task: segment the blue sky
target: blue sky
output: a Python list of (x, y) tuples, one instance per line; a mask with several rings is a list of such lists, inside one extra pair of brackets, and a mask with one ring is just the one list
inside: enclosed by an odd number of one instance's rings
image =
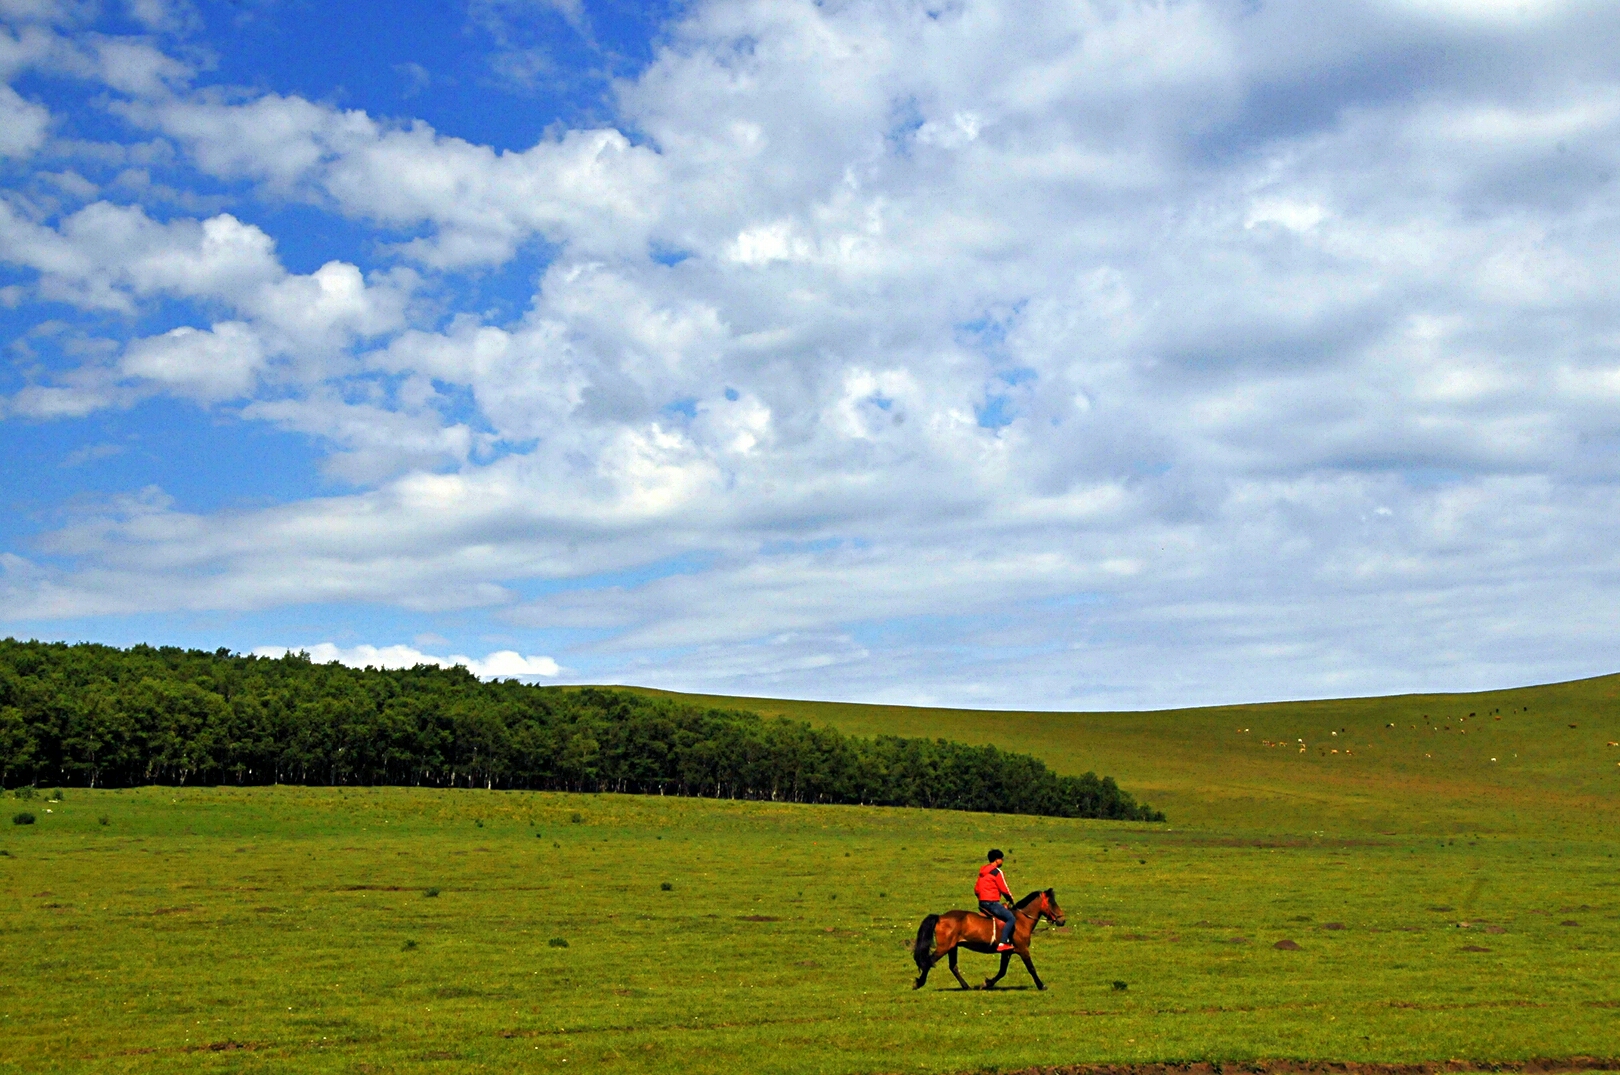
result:
[(1620, 512), (1620, 18), (1611, 4), (1524, 0), (637, 4), (498, 0), (353, 8), (277, 0), (0, 0), (0, 634), (310, 653), (353, 663), (464, 662), (481, 674), (737, 693), (1001, 707), (1107, 708), (1494, 686), (1614, 671), (1620, 588), (1613, 535)]

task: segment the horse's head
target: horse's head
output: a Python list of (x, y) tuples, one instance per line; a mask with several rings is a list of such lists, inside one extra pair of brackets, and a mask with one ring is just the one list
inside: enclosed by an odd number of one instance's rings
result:
[(1054, 890), (1049, 888), (1042, 893), (1041, 912), (1053, 921), (1056, 926), (1061, 927), (1066, 924), (1066, 917), (1056, 900)]

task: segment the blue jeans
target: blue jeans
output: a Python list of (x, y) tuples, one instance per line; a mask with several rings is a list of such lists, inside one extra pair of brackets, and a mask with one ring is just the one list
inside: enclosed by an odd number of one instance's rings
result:
[(1001, 938), (1000, 943), (1011, 943), (1012, 934), (1015, 926), (1015, 917), (1012, 911), (1006, 908), (1002, 902), (998, 901), (980, 900), (979, 905), (981, 912), (1002, 921)]

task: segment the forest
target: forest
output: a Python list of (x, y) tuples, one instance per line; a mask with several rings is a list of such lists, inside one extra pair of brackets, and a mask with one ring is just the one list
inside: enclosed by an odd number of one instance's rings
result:
[(903, 806), (1051, 816), (1163, 821), (1163, 814), (1137, 802), (1110, 777), (1057, 775), (1030, 755), (936, 739), (846, 736), (833, 729), (610, 689), (536, 686), (510, 680), (483, 682), (463, 668), (358, 669), (293, 654), (275, 659), (231, 653), (140, 645), (132, 647), (0, 640), (0, 784), (8, 788), (41, 785), (124, 787), (149, 784), (393, 785), (639, 793), (798, 802)]

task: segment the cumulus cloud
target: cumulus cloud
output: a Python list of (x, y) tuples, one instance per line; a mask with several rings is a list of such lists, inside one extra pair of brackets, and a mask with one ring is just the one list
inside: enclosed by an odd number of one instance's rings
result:
[(263, 345), (247, 326), (238, 322), (222, 322), (205, 331), (187, 327), (176, 328), (160, 336), (137, 341), (128, 348), (121, 362), (121, 370), (127, 376), (159, 383), (181, 394), (207, 400), (233, 398), (247, 393), (264, 358)]
[(205, 222), (183, 219), (165, 223), (150, 218), (142, 209), (98, 202), (69, 215), (56, 228), (30, 220), (9, 205), (0, 205), (0, 259), (37, 271), (43, 297), (85, 307), (134, 312), (137, 298), (166, 292), (184, 297), (225, 298), (270, 284), (282, 273), (274, 254), (274, 241), (264, 232), (225, 213)]
[(193, 5), (187, 0), (127, 0), (127, 7), (130, 17), (149, 30), (155, 32), (175, 32), (197, 28), (201, 21)]
[(276, 256), (274, 240), (260, 228), (225, 213), (203, 220), (180, 217), (166, 222), (153, 219), (137, 206), (124, 207), (100, 200), (63, 218), (57, 227), (31, 220), (13, 207), (0, 202), (0, 259), (37, 272), (41, 297), (86, 308), (134, 313), (141, 299), (161, 296), (220, 302), (255, 317), (298, 344), (317, 344), (330, 337), (373, 335), (401, 326), (405, 298), (414, 279), (410, 274), (388, 274), (370, 288), (355, 265), (332, 260), (309, 275), (289, 274)]
[(28, 157), (44, 143), (50, 115), (45, 107), (24, 99), (9, 86), (0, 84), (0, 157)]
[(430, 227), (433, 234), (404, 243), (400, 252), (438, 269), (505, 262), (521, 244), (536, 238), (620, 253), (645, 247), (645, 233), (663, 195), (658, 155), (614, 129), (571, 131), (521, 152), (499, 152), (439, 133), (421, 121), (394, 128), (357, 111), (342, 112), (295, 97), (267, 96), (242, 104), (207, 99), (133, 103), (122, 110), (130, 120), (180, 141), (205, 173), (221, 178), (255, 180), (280, 193), (305, 197), (390, 228)]
[[(247, 395), (275, 358), (280, 381), (323, 380), (351, 343), (402, 328), (417, 278), (408, 271), (381, 272), (368, 282), (355, 265), (333, 260), (309, 274), (291, 274), (281, 265), (269, 234), (228, 214), (196, 219), (155, 220), (139, 208), (98, 201), (63, 218), (55, 227), (29, 219), (19, 210), (0, 201), (0, 261), (35, 271), (38, 297), (87, 309), (133, 315), (151, 299), (164, 298), (224, 306), (246, 319), (217, 322), (207, 329), (183, 325), (156, 336), (131, 340), (118, 369), (125, 379), (145, 382), (145, 392), (164, 391), (208, 403)], [(99, 376), (95, 389), (86, 391), (83, 370), (58, 380), (80, 381), (73, 405), (42, 402), (64, 397), (65, 384), (30, 386), (13, 402), (16, 409), (39, 415), (53, 406), (58, 412), (80, 414), (140, 393), (140, 389)]]
[(315, 663), (338, 663), (357, 668), (405, 669), (421, 665), (444, 667), (462, 666), (481, 679), (531, 679), (556, 677), (561, 670), (556, 661), (546, 656), (525, 656), (510, 650), (492, 652), (480, 660), (461, 655), (446, 657), (434, 656), (405, 645), (378, 647), (366, 643), (344, 649), (330, 642), (294, 650), (288, 647), (266, 646), (256, 647), (252, 652), (256, 656), (278, 659), (292, 652), (305, 653)]
[[(959, 5), (695, 4), (670, 26), (647, 69), (615, 85), (616, 121), (507, 150), (295, 96), (184, 89), (182, 73), (127, 76), (119, 116), (180, 150), (182, 166), (277, 205), (297, 201), (365, 229), (378, 255), (292, 274), (247, 209), (190, 220), (103, 200), (56, 214), (20, 197), (0, 204), (0, 256), (31, 273), (28, 297), (134, 318), (169, 300), (197, 304), (198, 317), (133, 339), (113, 358), (44, 376), (12, 397), (13, 413), (62, 417), (164, 391), (311, 437), (353, 491), (250, 510), (188, 511), (149, 497), (108, 502), (52, 532), (11, 592), (17, 616), (271, 607), (314, 600), (475, 611), (512, 630), (571, 631), (570, 667), (691, 687), (1030, 704), (1141, 703), (1460, 685), (1607, 670), (1616, 565), (1600, 537), (1617, 502), (1619, 339), (1620, 20), (1587, 4), (1037, 5), (986, 1)], [(474, 298), (486, 273), (546, 243), (545, 263), (514, 315)]]
[(100, 5), (89, 3), (18, 0), (0, 11), (7, 25), (0, 25), (0, 79), (8, 81), (27, 71), (37, 71), (56, 77), (80, 80), (131, 98), (162, 98), (185, 88), (196, 72), (192, 64), (171, 55), (146, 38), (87, 32), (84, 25), (94, 21)]

